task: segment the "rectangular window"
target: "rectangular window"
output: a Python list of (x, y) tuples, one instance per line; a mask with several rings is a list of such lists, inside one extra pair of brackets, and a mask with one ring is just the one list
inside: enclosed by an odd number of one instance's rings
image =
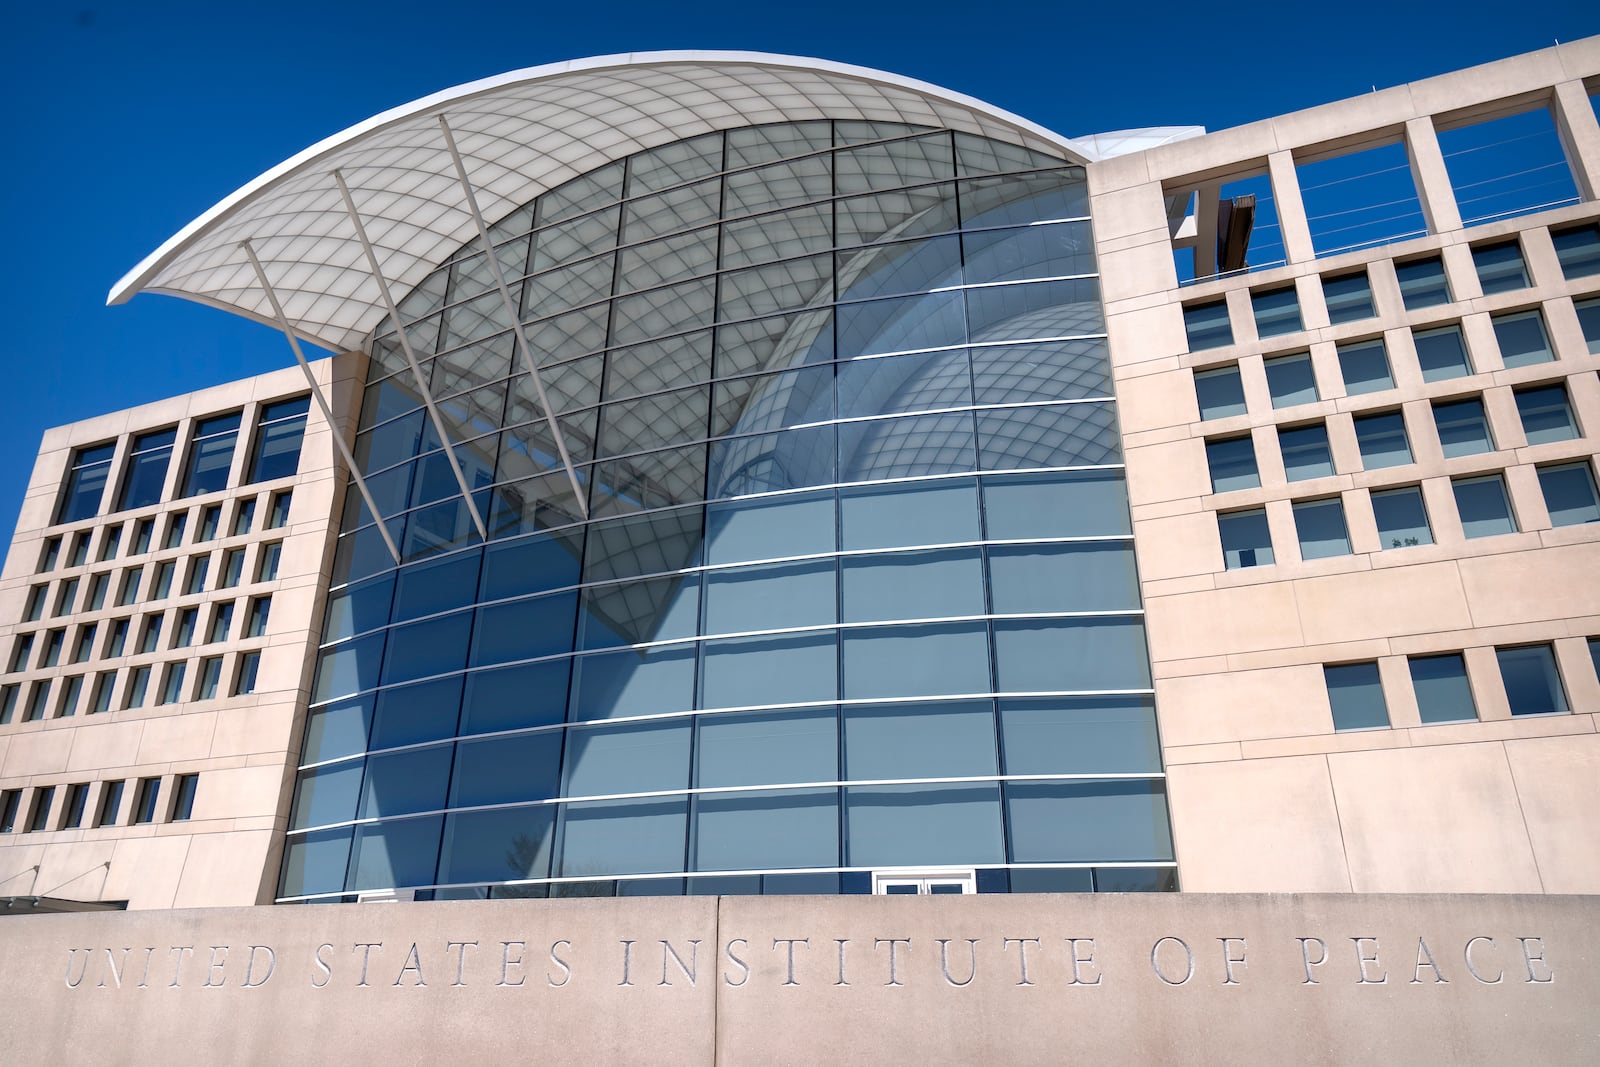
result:
[(47, 594), (48, 585), (38, 585), (31, 588), (25, 606), (23, 619), (28, 622), (39, 621), (42, 617)]
[(70, 578), (61, 583), (52, 615), (54, 617), (58, 617), (72, 613), (74, 609), (79, 582), (77, 578)]
[(1548, 386), (1519, 390), (1514, 395), (1527, 441), (1531, 445), (1576, 439), (1579, 435), (1565, 385), (1559, 383)]
[(1550, 107), (1537, 106), (1525, 111), (1456, 125), (1438, 123), (1437, 137), (1463, 225), (1470, 226), (1575, 202), (1578, 195)]
[(18, 684), (7, 684), (0, 688), (0, 725), (10, 724), (13, 720), (18, 702), (20, 688)]
[(133, 824), (146, 824), (156, 821), (160, 789), (160, 777), (140, 779), (136, 800)]
[(1348, 555), (1351, 551), (1341, 498), (1333, 498), (1295, 502), (1293, 510), (1302, 559), (1309, 560)]
[(233, 692), (235, 696), (255, 693), (260, 654), (257, 650), (240, 655)]
[(106, 486), (116, 446), (114, 442), (76, 450), (55, 520), (58, 523), (67, 523), (95, 517), (101, 510)]
[(240, 536), (248, 534), (253, 526), (256, 503), (255, 498), (248, 498), (238, 503), (231, 529), (231, 536)]
[(1596, 482), (1587, 462), (1577, 462), (1538, 468), (1537, 475), (1552, 524), (1557, 527), (1600, 522), (1600, 501), (1597, 497)]
[(65, 639), (65, 629), (53, 629), (46, 634), (44, 648), (42, 653), (40, 667), (55, 667), (59, 662)]
[(103, 608), (110, 575), (106, 573), (102, 573), (91, 576), (85, 607), (86, 611), (96, 611)]
[(136, 523), (134, 541), (130, 554), (141, 554), (149, 551), (153, 539), (154, 521), (153, 517), (140, 520)]
[(91, 715), (109, 711), (111, 707), (116, 676), (116, 671), (108, 671), (97, 675), (91, 699), (90, 710)]
[(223, 572), (218, 588), (232, 588), (238, 585), (242, 578), (244, 565), (245, 549), (237, 548), (228, 551), (225, 555)]
[(234, 608), (234, 601), (226, 601), (215, 605), (208, 635), (208, 643), (214, 643), (227, 640), (230, 629)]
[(120, 545), (123, 527), (120, 523), (105, 527), (96, 561), (103, 562), (114, 558)]
[(163, 621), (163, 617), (160, 613), (147, 616), (144, 621), (139, 648), (141, 654), (153, 653), (158, 650)]
[(222, 670), (222, 656), (204, 658), (200, 665), (200, 678), (196, 700), (208, 700), (213, 699), (217, 696)]
[(83, 565), (87, 562), (90, 537), (90, 531), (82, 531), (72, 535), (68, 566), (74, 567)]
[(1409, 657), (1408, 663), (1421, 721), (1425, 724), (1475, 720), (1477, 715), (1463, 655), (1458, 652), (1439, 655)]
[(220, 491), (227, 487), (229, 470), (241, 420), (240, 412), (197, 421), (186, 464), (187, 473), (182, 495), (186, 497)]
[(170, 595), (177, 562), (169, 560), (158, 564), (151, 594), (151, 599), (155, 600), (164, 599)]
[(75, 714), (82, 687), (83, 677), (78, 675), (64, 677), (61, 694), (55, 713), (57, 717), (66, 717)]
[(1214, 493), (1256, 487), (1260, 484), (1252, 438), (1247, 436), (1206, 442), (1207, 459)]
[(171, 821), (187, 821), (192, 818), (194, 802), (197, 789), (198, 774), (178, 775), (175, 781), (175, 800)]
[(114, 780), (105, 782), (102, 788), (101, 800), (95, 822), (95, 827), (100, 827), (116, 825), (118, 821), (125, 787), (125, 780)]
[(1331, 324), (1336, 325), (1372, 317), (1376, 314), (1369, 278), (1366, 270), (1333, 278), (1324, 278), (1322, 282), (1324, 296)]
[(172, 647), (176, 649), (188, 647), (193, 643), (197, 625), (199, 607), (190, 607), (180, 610), (178, 617), (178, 625), (174, 637)]
[(163, 543), (164, 548), (170, 549), (179, 547), (183, 542), (186, 529), (188, 512), (178, 512), (169, 516)]
[(1552, 232), (1552, 240), (1565, 278), (1571, 281), (1600, 273), (1600, 225), (1590, 223), (1570, 229)]
[(1390, 549), (1434, 544), (1420, 487), (1410, 486), (1391, 490), (1373, 491), (1370, 495), (1379, 535), (1381, 549)]
[(1397, 132), (1392, 140), (1358, 149), (1335, 149), (1331, 155), (1314, 147), (1303, 154), (1310, 158), (1295, 160), (1306, 220), (1316, 255), (1322, 257), (1359, 248), (1366, 248), (1425, 234), (1427, 227), (1411, 172), (1406, 146)]
[(221, 516), (221, 505), (211, 505), (202, 509), (200, 530), (196, 538), (197, 543), (205, 542), (215, 539), (219, 532)]
[(293, 493), (289, 490), (283, 490), (273, 494), (266, 528), (277, 529), (286, 526), (289, 514)]
[(261, 582), (277, 580), (282, 549), (282, 541), (261, 544), (257, 580)]
[(42, 545), (40, 560), (38, 571), (42, 573), (50, 571), (55, 568), (60, 554), (61, 538), (58, 536), (45, 539)]
[(270, 608), (271, 596), (263, 596), (252, 600), (246, 626), (245, 637), (265, 637)]
[(1267, 338), (1297, 332), (1303, 328), (1295, 286), (1289, 286), (1251, 294), (1252, 308), (1259, 338)]
[(157, 703), (162, 706), (181, 702), (183, 682), (186, 674), (186, 663), (182, 662), (167, 664), (164, 672), (160, 695)]
[(51, 679), (33, 682), (27, 707), (25, 711), (24, 721), (30, 722), (44, 719), (52, 687)]
[(1413, 333), (1413, 340), (1420, 368), (1424, 381), (1431, 382), (1469, 375), (1473, 372), (1469, 364), (1464, 340), (1459, 326), (1453, 325), (1436, 329)]
[(207, 554), (194, 556), (190, 558), (185, 591), (186, 595), (194, 595), (204, 591), (205, 585), (209, 570), (210, 556)]
[(35, 638), (33, 633), (19, 634), (14, 640), (8, 671), (14, 673), (27, 669)]
[(1480, 397), (1452, 402), (1433, 402), (1432, 409), (1436, 428), (1444, 456), (1450, 458), (1472, 455), (1493, 451), (1495, 447), (1483, 403)]
[(1498, 473), (1480, 477), (1452, 479), (1452, 487), (1465, 537), (1470, 539), (1518, 532), (1503, 476)]
[(123, 655), (130, 626), (130, 619), (122, 619), (112, 620), (105, 654), (106, 658), (115, 658)]
[(1218, 301), (1187, 306), (1182, 309), (1190, 352), (1232, 345), (1233, 339), (1226, 301)]
[(136, 667), (131, 673), (123, 704), (124, 710), (142, 707), (146, 698), (151, 670), (149, 666)]
[(1196, 371), (1193, 375), (1201, 420), (1209, 420), (1247, 413), (1247, 409), (1238, 366), (1234, 365), (1206, 371)]
[(72, 657), (72, 663), (85, 663), (93, 656), (93, 648), (98, 628), (98, 624), (91, 623), (80, 627), (74, 646)]
[(309, 395), (268, 405), (262, 408), (255, 436), (250, 482), (260, 482), (294, 475), (298, 469), (299, 455), (309, 407)]
[(1540, 312), (1536, 309), (1492, 316), (1491, 321), (1504, 365), (1508, 368), (1527, 366), (1550, 362), (1555, 359)]
[(176, 434), (175, 428), (140, 435), (134, 439), (125, 472), (118, 508), (122, 510), (148, 506), (160, 502)]
[(1342, 731), (1382, 728), (1390, 725), (1377, 664), (1372, 662), (1324, 666), (1324, 674), (1335, 730)]
[(1589, 354), (1600, 354), (1600, 298), (1575, 302), (1574, 306), (1586, 345)]
[(1392, 412), (1354, 417), (1353, 424), (1364, 469), (1373, 470), (1409, 464), (1413, 461), (1402, 412)]
[(11, 833), (15, 831), (21, 797), (21, 789), (9, 789), (0, 794), (0, 833)]
[(1503, 243), (1473, 248), (1472, 253), (1482, 292), (1489, 295), (1526, 288), (1530, 283), (1519, 243), (1515, 239)]
[(128, 569), (123, 573), (122, 581), (117, 600), (117, 606), (130, 606), (137, 601), (140, 582), (144, 568), (136, 566)]
[(1293, 481), (1329, 476), (1335, 473), (1326, 427), (1321, 423), (1294, 428), (1280, 428), (1278, 432), (1279, 442), (1287, 479)]
[(35, 790), (32, 809), (28, 825), (28, 832), (42, 832), (48, 828), (48, 821), (55, 793), (55, 787), (47, 786)]
[(70, 786), (67, 796), (66, 809), (63, 825), (63, 829), (75, 829), (81, 827), (85, 816), (88, 797), (90, 787), (88, 783), (78, 783)]
[(1552, 645), (1537, 645), (1496, 649), (1496, 657), (1512, 715), (1567, 713), (1568, 706)]
[(1450, 302), (1451, 296), (1441, 258), (1435, 256), (1396, 265), (1395, 268), (1400, 287), (1403, 304), (1407, 310), (1416, 310)]
[(1392, 388), (1394, 384), (1384, 342), (1380, 337), (1367, 340), (1338, 345), (1337, 352), (1342, 374), (1348, 395), (1360, 395)]
[(1265, 360), (1264, 363), (1273, 407), (1277, 409), (1304, 403), (1314, 402), (1320, 399), (1310, 356), (1307, 352)]

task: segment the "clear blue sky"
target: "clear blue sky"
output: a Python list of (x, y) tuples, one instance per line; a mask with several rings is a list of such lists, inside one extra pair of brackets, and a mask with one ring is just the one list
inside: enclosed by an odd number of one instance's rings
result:
[(0, 35), (0, 76), (5, 88), (0, 183), (9, 252), (0, 268), (5, 388), (0, 394), (0, 544), (8, 541), (42, 431), (47, 427), (292, 364), (284, 338), (265, 327), (173, 297), (142, 295), (120, 308), (103, 306), (109, 286), (162, 241), (242, 184), (308, 145), (378, 112), (461, 82), (540, 63), (623, 51), (684, 48), (750, 49), (823, 57), (917, 77), (991, 102), (1068, 135), (1151, 125), (1200, 124), (1215, 130), (1600, 32), (1600, 7), (1587, 0), (1529, 0), (1513, 5), (1480, 3), (1197, 4), (910, 0), (816, 0), (810, 3), (513, 3), (326, 0), (322, 3), (121, 3), (79, 6), (46, 2), (12, 5)]

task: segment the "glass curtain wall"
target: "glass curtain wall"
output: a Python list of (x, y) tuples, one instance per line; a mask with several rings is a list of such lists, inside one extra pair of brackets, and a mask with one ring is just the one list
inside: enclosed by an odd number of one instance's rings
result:
[[(825, 121), (738, 129), (655, 148), (566, 183), (497, 223), (492, 238), (551, 409), (542, 408), (481, 244), (465, 246), (402, 301), (401, 320), (447, 423), (448, 446), (427, 417), (391, 321), (376, 332), (356, 454), (382, 516), (348, 492), (280, 888), (280, 900), (333, 900), (400, 887), (436, 897), (866, 891), (874, 869), (975, 867), (980, 891), (1173, 889), (1173, 857), (1083, 170), (1012, 146), (948, 131)], [(484, 542), (443, 450), (453, 447), (490, 535)], [(382, 521), (404, 554), (397, 568), (376, 525)]]

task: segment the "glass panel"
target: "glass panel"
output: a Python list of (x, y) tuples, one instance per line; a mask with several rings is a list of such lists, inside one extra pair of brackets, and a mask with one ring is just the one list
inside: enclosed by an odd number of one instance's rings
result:
[(442, 883), (492, 882), (546, 877), (549, 873), (556, 809), (552, 804), (511, 809), (450, 814), (447, 818), (440, 855), (438, 880)]
[(698, 577), (690, 575), (590, 587), (582, 591), (578, 619), (578, 649), (596, 649), (691, 637), (697, 633), (700, 594)]
[[(318, 762), (361, 753), (368, 747), (368, 729), (372, 708), (372, 697), (363, 698), (311, 709), (308, 715), (306, 738), (301, 758), (306, 763)], [(206, 662), (221, 665), (220, 658)]]
[(879, 556), (848, 557), (841, 561), (842, 571), (843, 619), (848, 622), (908, 620), (985, 614), (983, 563), (979, 549), (972, 548), (931, 552), (917, 552)]
[(1471, 374), (1460, 326), (1450, 326), (1428, 331), (1414, 332), (1413, 339), (1420, 367), (1425, 381), (1432, 382)]
[(1575, 439), (1578, 433), (1565, 387), (1561, 384), (1519, 391), (1514, 395), (1528, 445)]
[(1323, 667), (1335, 729), (1340, 731), (1386, 727), (1390, 724), (1377, 664), (1372, 662)]
[(1302, 327), (1297, 295), (1293, 286), (1270, 291), (1251, 293), (1251, 301), (1258, 335), (1261, 339), (1300, 331)]
[(1128, 534), (1130, 530), (1126, 488), (1121, 470), (1069, 472), (1009, 477), (986, 477), (982, 479), (984, 514), (988, 537), (992, 540)]
[(693, 706), (696, 649), (689, 646), (613, 652), (577, 657), (573, 662), (573, 680), (569, 719), (580, 720), (633, 716), (687, 710)]
[(843, 632), (844, 697), (854, 698), (981, 693), (991, 691), (989, 653), (985, 627), (980, 623), (956, 623), (939, 625), (868, 628)]
[[(385, 634), (379, 633), (326, 650), (321, 653), (313, 696), (314, 703), (372, 688), (377, 684), (378, 669), (382, 656)], [(221, 640), (216, 635), (213, 624), (213, 640)]]
[(1194, 380), (1201, 420), (1207, 420), (1245, 414), (1247, 409), (1238, 365), (1194, 373)]
[(567, 695), (571, 660), (555, 660), (469, 673), (466, 678), (460, 729), (461, 734), (483, 733), (557, 723), (565, 720)]
[(433, 816), (357, 828), (352, 851), (351, 870), (346, 888), (357, 891), (421, 885), (433, 883), (443, 817)]
[(1341, 372), (1348, 395), (1360, 395), (1393, 388), (1394, 384), (1384, 343), (1380, 337), (1365, 341), (1339, 345), (1337, 351)]
[(602, 801), (562, 805), (562, 841), (557, 869), (561, 876), (578, 876), (679, 871), (685, 866), (688, 798), (663, 799)]
[(1395, 269), (1400, 286), (1403, 304), (1407, 310), (1416, 310), (1449, 302), (1451, 298), (1441, 258), (1435, 257), (1395, 265)]
[(1396, 411), (1390, 413), (1356, 417), (1353, 422), (1364, 469), (1372, 470), (1408, 464), (1413, 462), (1402, 412)]
[(443, 745), (428, 748), (368, 757), (359, 815), (363, 818), (398, 815), (444, 808), (452, 755), (452, 746)]
[(302, 772), (297, 783), (290, 829), (299, 829), (353, 820), (356, 816), (364, 765), (360, 760), (344, 764)]
[(1061, 862), (1163, 860), (1173, 858), (1164, 783), (1151, 781), (1115, 781), (1107, 782), (1008, 782), (1005, 787), (1011, 858), (1015, 862)]
[(837, 698), (837, 637), (830, 632), (781, 636), (738, 638), (706, 642), (703, 647), (700, 707), (710, 708), (827, 701)]
[(1408, 663), (1421, 719), (1426, 724), (1476, 719), (1477, 713), (1468, 678), (1464, 657), (1459, 652), (1443, 655), (1409, 658)]
[(1309, 354), (1300, 354), (1264, 360), (1270, 395), (1275, 409), (1316, 401), (1320, 399)]
[(230, 465), (241, 417), (238, 413), (198, 421), (195, 425), (189, 450), (183, 496), (191, 496), (226, 489)]
[(1134, 617), (1050, 620), (1000, 620), (993, 624), (998, 691), (1011, 693), (1140, 690), (1150, 688), (1151, 680), (1142, 619)]
[(1465, 537), (1472, 538), (1490, 536), (1517, 531), (1503, 477), (1497, 474), (1484, 477), (1452, 480), (1452, 486)]
[(738, 870), (834, 866), (839, 860), (839, 818), (837, 789), (759, 792), (701, 795), (695, 798), (693, 869), (699, 870)]
[(1024, 469), (1057, 466), (1090, 466), (1120, 463), (1120, 439), (1111, 404), (1075, 404), (1057, 406), (1012, 408), (977, 412), (979, 460), (984, 470)]
[(1205, 446), (1213, 493), (1258, 487), (1260, 483), (1252, 437), (1247, 436), (1233, 439), (1208, 441)]
[(840, 491), (839, 502), (842, 548), (849, 550), (889, 548), (981, 540), (976, 482), (971, 479), (952, 479), (902, 485), (851, 488)]
[(1045, 339), (1102, 333), (1104, 329), (1097, 278), (1078, 280), (1049, 281), (968, 289), (965, 294), (968, 331), (973, 342), (1036, 338)]
[(296, 473), (309, 404), (309, 396), (266, 405), (262, 409), (255, 439), (253, 464), (249, 481), (256, 482), (290, 476)]
[(459, 670), (466, 666), (469, 635), (472, 629), (472, 612), (461, 612), (454, 615), (396, 628), (390, 631), (387, 656), (381, 684), (390, 684)]
[(841, 305), (836, 312), (837, 353), (840, 358), (905, 351), (914, 351), (962, 344), (967, 340), (961, 292), (943, 292)]
[(1567, 713), (1568, 706), (1552, 647), (1548, 644), (1515, 648), (1496, 648), (1496, 656), (1512, 715)]
[(1324, 278), (1321, 282), (1331, 325), (1336, 325), (1371, 317), (1376, 314), (1369, 279), (1365, 270), (1358, 273), (1335, 278)]
[(474, 666), (534, 658), (572, 651), (577, 596), (574, 592), (482, 607), (477, 610), (478, 623), (473, 629), (473, 645), (471, 662)]
[(1195, 351), (1225, 346), (1234, 343), (1225, 300), (1183, 307), (1183, 313), (1189, 349)]
[(1132, 546), (1124, 541), (1057, 545), (994, 546), (988, 552), (990, 582), (993, 611), (999, 614), (1024, 614), (1069, 611), (1102, 611), (1139, 608), (1139, 593)]
[(855, 418), (971, 405), (972, 401), (972, 376), (966, 349), (952, 349), (939, 352), (856, 360), (840, 365), (838, 377), (839, 412), (840, 418)]
[(456, 760), (450, 796), (451, 807), (465, 807), (547, 799), (558, 795), (562, 739), (561, 731), (546, 731), (532, 734), (461, 742), (456, 747)]
[(1474, 398), (1450, 403), (1434, 403), (1433, 410), (1435, 423), (1444, 455), (1448, 458), (1476, 454), (1493, 450), (1494, 446), (1482, 400)]
[(406, 745), (441, 739), (455, 734), (461, 700), (462, 678), (458, 675), (434, 681), (383, 690), (378, 694), (369, 747), (375, 749)]
[(1323, 500), (1298, 502), (1293, 505), (1293, 509), (1302, 558), (1308, 560), (1351, 554), (1351, 550), (1341, 501), (1338, 497)]
[(1000, 700), (999, 710), (1004, 757), (1004, 773), (1011, 775), (1111, 772), (1132, 773), (1160, 770), (1161, 760), (1152, 698), (1143, 696), (1097, 697)]
[(1600, 226), (1589, 224), (1552, 233), (1552, 239), (1565, 279), (1574, 280), (1600, 273)]
[(1392, 490), (1371, 492), (1371, 500), (1379, 536), (1380, 548), (1389, 549), (1434, 544), (1420, 487), (1412, 486)]
[(1472, 249), (1472, 255), (1483, 294), (1488, 295), (1524, 288), (1530, 284), (1518, 241), (1512, 241)]
[(764, 713), (720, 714), (700, 717), (697, 728), (696, 786), (712, 787), (834, 781), (839, 773), (838, 714), (832, 706), (823, 709)]
[(536, 535), (492, 544), (485, 549), (481, 589), (478, 595), (481, 601), (493, 600), (542, 592), (577, 584), (579, 580), (581, 555), (574, 538), (560, 535)]
[(710, 505), (706, 510), (706, 561), (713, 564), (777, 558), (833, 551), (835, 543), (833, 493), (828, 492), (784, 497), (772, 500)]
[(962, 235), (966, 280), (968, 284), (1087, 275), (1095, 273), (1096, 265), (1092, 236), (1087, 222), (1065, 222), (1048, 225), (1033, 224), (1017, 229), (988, 230)]
[(1595, 480), (1587, 463), (1579, 463), (1538, 469), (1538, 477), (1552, 523), (1556, 527), (1600, 522), (1600, 501), (1597, 497)]
[(116, 447), (114, 443), (79, 449), (76, 453), (61, 500), (56, 519), (60, 523), (74, 522), (94, 516), (99, 513), (110, 468)]
[(285, 847), (280, 893), (285, 897), (323, 893), (337, 893), (343, 889), (353, 832), (349, 827), (288, 838)]
[(169, 461), (176, 435), (175, 428), (137, 436), (133, 440), (119, 502), (119, 509), (131, 509), (155, 504), (161, 500)]
[(1292, 481), (1331, 476), (1335, 474), (1326, 426), (1321, 424), (1290, 429), (1284, 428), (1278, 430), (1280, 448), (1288, 480)]
[(862, 867), (949, 864), (999, 863), (1004, 861), (999, 786), (992, 783), (968, 784), (852, 787), (845, 790), (848, 865)]
[(835, 562), (826, 560), (715, 571), (705, 574), (705, 621), (701, 632), (708, 634), (727, 633), (827, 624), (837, 621)]
[(1083, 167), (1061, 167), (1048, 173), (960, 182), (963, 227), (967, 229), (1024, 224), (1042, 220), (1080, 218), (1088, 214), (1087, 184)]
[(874, 780), (982, 776), (998, 774), (994, 709), (991, 700), (946, 703), (844, 707), (844, 766), (847, 779)]
[(1493, 316), (1491, 320), (1504, 365), (1509, 368), (1533, 365), (1553, 361), (1554, 357), (1541, 315), (1538, 309), (1516, 313)]
[(1111, 393), (1107, 341), (1101, 337), (1061, 341), (984, 345), (970, 349), (975, 399), (978, 404), (1003, 404), (1064, 399), (1107, 398)]

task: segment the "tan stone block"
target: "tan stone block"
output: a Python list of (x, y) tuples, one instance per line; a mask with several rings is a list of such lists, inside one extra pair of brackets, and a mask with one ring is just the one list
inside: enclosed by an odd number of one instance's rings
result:
[(1527, 830), (1519, 813), (1515, 786), (1501, 744), (1490, 743), (1333, 754), (1328, 758), (1353, 888), (1357, 892), (1540, 892), (1541, 886)]
[(1239, 743), (1233, 742), (1225, 743), (1167, 747), (1163, 748), (1163, 764), (1168, 767), (1187, 764), (1221, 762), (1242, 759)]
[(1131, 377), (1119, 377), (1116, 383), (1118, 419), (1125, 435), (1197, 422), (1199, 416), (1192, 374), (1184, 369)]
[(217, 712), (199, 712), (146, 719), (138, 753), (138, 762), (146, 764), (163, 764), (202, 758), (210, 754)]
[(1504, 746), (1516, 787), (1517, 795), (1538, 865), (1544, 891), (1554, 893), (1600, 893), (1600, 825), (1593, 816), (1600, 807), (1600, 734), (1581, 737), (1524, 739), (1506, 742)]
[(1107, 331), (1113, 370), (1125, 365), (1180, 355), (1187, 351), (1187, 336), (1184, 328), (1181, 309), (1175, 305), (1164, 305), (1107, 316)]
[(1171, 745), (1195, 745), (1332, 732), (1333, 727), (1322, 670), (1314, 664), (1271, 669), (1161, 679), (1156, 685), (1158, 715), (1163, 743)]
[(267, 855), (271, 848), (272, 834), (268, 831), (223, 833), (196, 833), (188, 838), (188, 847), (173, 903), (176, 908), (244, 906), (269, 903), (275, 886), (264, 885), (276, 873), (267, 868)]
[(1454, 563), (1437, 563), (1306, 579), (1295, 581), (1295, 596), (1307, 644), (1320, 644), (1392, 636), (1469, 626), (1475, 622)]
[(112, 899), (102, 893), (115, 847), (115, 841), (97, 840), (54, 843), (43, 852), (39, 859), (40, 868), (37, 886), (27, 891), (32, 894), (78, 900), (95, 900)]
[(1194, 513), (1144, 521), (1139, 524), (1136, 545), (1139, 573), (1143, 582), (1150, 582), (1211, 573), (1222, 569), (1223, 563), (1217, 524), (1214, 516), (1209, 513)]
[(1600, 541), (1562, 547), (1551, 547), (1538, 552), (1518, 552), (1464, 559), (1458, 563), (1461, 585), (1471, 606), (1473, 620), (1479, 627), (1600, 614), (1600, 581), (1576, 579), (1600, 574)]
[(286, 703), (261, 704), (245, 712), (229, 710), (218, 713), (210, 755), (222, 756), (266, 754), (283, 754), (300, 743), (294, 706)]
[(201, 775), (196, 791), (194, 816), (199, 819), (224, 819), (266, 817), (274, 816), (287, 789), (285, 766), (281, 762), (275, 765), (209, 771)]
[(1199, 438), (1128, 450), (1126, 456), (1129, 498), (1132, 505), (1202, 496), (1210, 492), (1209, 475), (1203, 443)]
[(108, 900), (127, 900), (129, 910), (168, 909), (173, 907), (176, 889), (182, 871), (190, 840), (187, 836), (172, 837), (125, 837), (117, 841), (111, 867), (100, 898)]
[(137, 721), (125, 722), (83, 723), (70, 732), (72, 738), (68, 769), (75, 771), (97, 770), (128, 767), (141, 761), (138, 756), (144, 725)]
[(1183, 659), (1305, 644), (1297, 610), (1293, 586), (1286, 584), (1236, 587), (1147, 601), (1147, 622), (1152, 659)]
[(5, 763), (0, 764), (0, 777), (9, 778), (60, 773), (67, 769), (73, 737), (71, 732), (64, 729), (16, 734), (4, 754)]
[(1186, 892), (1344, 892), (1350, 889), (1341, 842), (1340, 824), (1323, 756), (1304, 757), (1172, 767), (1168, 773), (1175, 846)]

